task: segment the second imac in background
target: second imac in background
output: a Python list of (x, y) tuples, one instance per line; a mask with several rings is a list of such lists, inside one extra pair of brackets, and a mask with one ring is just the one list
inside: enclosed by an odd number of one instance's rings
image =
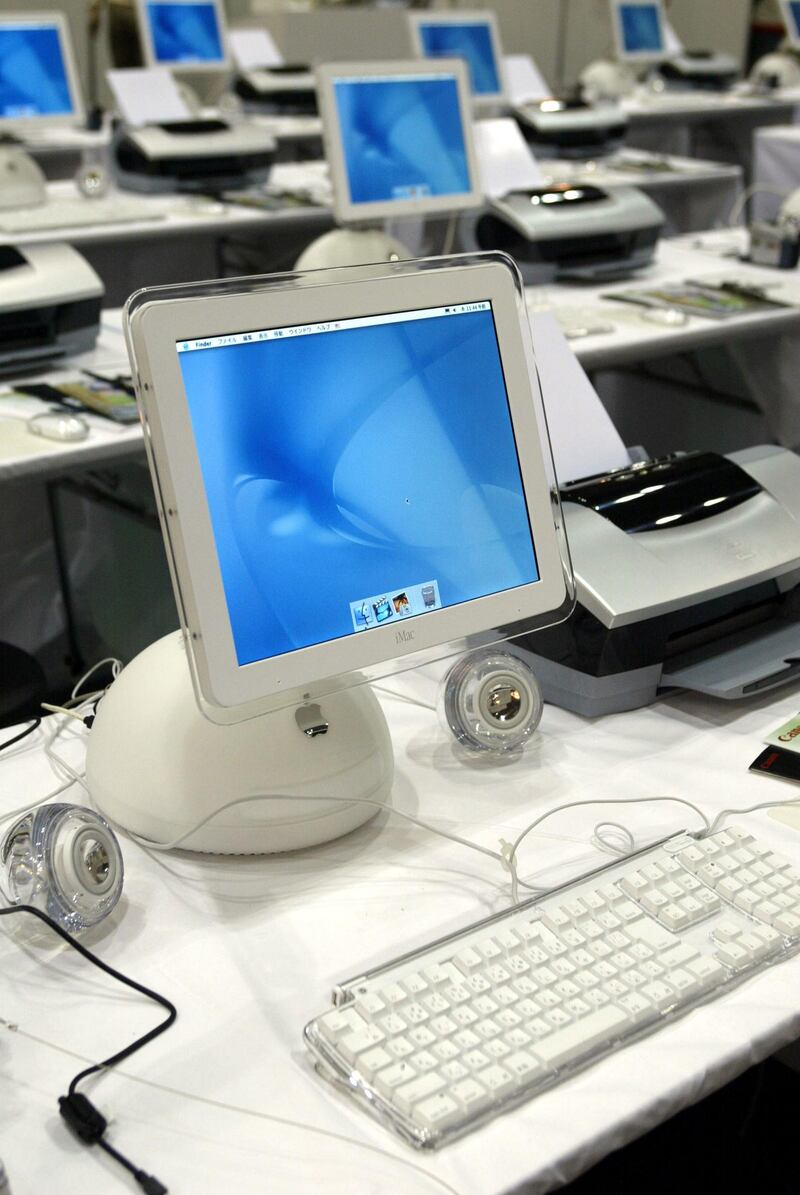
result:
[(507, 95), (500, 38), (495, 14), (487, 11), (449, 13), (431, 12), (409, 14), (409, 20), (413, 53), (426, 59), (447, 58), (462, 58), (467, 64), (472, 102), (477, 112), (485, 115), (504, 108)]
[(143, 64), (148, 67), (164, 66), (170, 69), (192, 98), (196, 95), (196, 105), (217, 103), (228, 86), (232, 67), (227, 38), (226, 20), (221, 0), (135, 0)]
[[(458, 213), (482, 206), (473, 142), (466, 67), (459, 59), (436, 62), (402, 62), (335, 64), (318, 67), (318, 91), (326, 157), (329, 162), (334, 196), (334, 215), (340, 227), (313, 242), (298, 259), (297, 268), (305, 269), (401, 259), (414, 256), (407, 247), (386, 233), (385, 221), (403, 217), (449, 216), (453, 222)], [(452, 224), (447, 239), (452, 242)]]

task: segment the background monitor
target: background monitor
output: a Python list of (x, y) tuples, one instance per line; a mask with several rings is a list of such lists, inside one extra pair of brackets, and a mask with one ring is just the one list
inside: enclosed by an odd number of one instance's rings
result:
[(495, 261), (468, 267), (397, 273), (362, 281), (144, 304), (132, 321), (132, 342), (152, 385), (142, 393), (163, 502), (180, 515), (167, 537), (202, 690), (210, 703), (232, 706), (273, 694), (310, 693), (338, 678), (427, 650), (560, 608), (566, 591), (532, 387), (520, 323), (515, 276), (506, 264)]
[(409, 214), (449, 213), (480, 206), (482, 200), (472, 139), (466, 67), (460, 59), (437, 63), (423, 62), (327, 65), (318, 69), (318, 92), (325, 147), (333, 184), (335, 213), (339, 222), (354, 223)]
[(229, 53), (227, 43), (225, 19), (220, 0), (136, 0), (142, 41), (144, 64), (148, 66), (165, 66), (177, 71), (193, 72), (221, 70), (229, 68)]
[(83, 122), (85, 114), (66, 16), (55, 11), (29, 14), (0, 14), (0, 129), (29, 123), (73, 125)]
[(641, 62), (656, 62), (665, 60), (669, 57), (666, 42), (664, 14), (660, 0), (611, 0), (611, 13), (617, 57), (622, 61)]
[(409, 15), (414, 52), (426, 58), (461, 58), (467, 63), (471, 93), (474, 102), (490, 104), (502, 101), (505, 93), (501, 48), (497, 22), (493, 12), (462, 12), (450, 14), (426, 12)]
[(787, 38), (791, 45), (796, 48), (800, 47), (800, 0), (781, 0), (781, 6)]

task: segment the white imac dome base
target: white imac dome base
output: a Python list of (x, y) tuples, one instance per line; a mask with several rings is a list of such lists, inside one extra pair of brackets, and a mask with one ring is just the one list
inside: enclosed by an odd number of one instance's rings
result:
[[(159, 639), (127, 665), (101, 700), (88, 740), (86, 778), (92, 800), (111, 821), (157, 843), (170, 843), (227, 802), (255, 794), (286, 794), (287, 800), (252, 801), (225, 811), (180, 843), (180, 849), (217, 853), (259, 854), (293, 850), (316, 845), (346, 834), (376, 815), (378, 808), (351, 800), (359, 797), (385, 804), (391, 793), (394, 753), (383, 712), (368, 684), (337, 692), (318, 703), (329, 730), (311, 737), (299, 726), (294, 706), (230, 725), (215, 724), (203, 716), (195, 697), (181, 632)], [(302, 801), (303, 796), (350, 798), (349, 802), (326, 800)]]
[(305, 270), (369, 264), (407, 259), (412, 255), (402, 244), (380, 230), (362, 229), (336, 229), (321, 236), (307, 246), (296, 262), (296, 269)]

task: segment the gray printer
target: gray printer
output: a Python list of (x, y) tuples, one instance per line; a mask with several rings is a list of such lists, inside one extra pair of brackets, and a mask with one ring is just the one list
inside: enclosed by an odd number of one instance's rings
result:
[(34, 362), (87, 351), (93, 347), (98, 333), (104, 288), (95, 271), (76, 249), (66, 243), (33, 244), (20, 249), (10, 245), (0, 245), (0, 372), (8, 373)]
[(475, 237), (481, 249), (500, 249), (514, 257), (526, 281), (533, 284), (544, 282), (553, 277), (590, 281), (609, 280), (626, 276), (651, 262), (665, 219), (662, 210), (643, 192), (633, 186), (620, 186), (608, 191), (592, 185), (561, 183), (549, 187), (512, 192), (498, 199), (490, 200), (486, 211), (476, 220)]
[(318, 108), (315, 76), (311, 68), (305, 65), (283, 64), (244, 71), (236, 78), (235, 91), (249, 106), (285, 114), (317, 114)]
[(549, 98), (524, 104), (515, 108), (513, 114), (524, 136), (534, 153), (549, 157), (587, 158), (610, 153), (620, 148), (624, 143), (628, 126), (628, 117), (617, 104), (591, 105), (579, 98)]
[(761, 446), (728, 454), (692, 453), (637, 465), (562, 487), (563, 513), (576, 577), (577, 605), (565, 623), (515, 639), (518, 648), (529, 651), (546, 700), (591, 716), (645, 706), (663, 691), (679, 687), (731, 700), (773, 688), (800, 677), (800, 456), (777, 446)]
[(740, 74), (739, 62), (729, 54), (701, 50), (693, 51), (685, 51), (661, 64), (659, 69), (661, 74), (668, 83), (685, 88), (707, 90), (725, 90), (732, 86)]
[(246, 122), (230, 124), (220, 119), (199, 119), (135, 127), (119, 126), (113, 137), (113, 155), (119, 184), (126, 189), (148, 192), (218, 192), (255, 185), (266, 181), (276, 154), (276, 141), (263, 128)]

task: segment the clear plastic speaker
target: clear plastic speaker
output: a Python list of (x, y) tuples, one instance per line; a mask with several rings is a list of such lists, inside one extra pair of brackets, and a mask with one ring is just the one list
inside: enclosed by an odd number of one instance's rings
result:
[(524, 748), (541, 720), (544, 699), (532, 668), (519, 656), (497, 648), (489, 648), (462, 656), (451, 668), (443, 679), (440, 696), (440, 708), (444, 721), (458, 743), (471, 750), (493, 753), (503, 753)]
[(32, 905), (44, 912), (70, 933), (96, 925), (115, 908), (123, 887), (123, 861), (117, 839), (107, 822), (92, 810), (79, 806), (57, 803), (30, 810), (15, 822), (0, 842), (0, 877), (12, 903)]

